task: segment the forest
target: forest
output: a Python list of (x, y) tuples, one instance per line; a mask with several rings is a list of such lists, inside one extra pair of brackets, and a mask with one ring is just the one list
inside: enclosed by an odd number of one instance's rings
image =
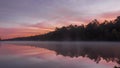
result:
[(72, 24), (68, 26), (64, 26), (60, 28), (55, 27), (57, 28), (54, 31), (46, 33), (46, 34), (39, 35), (26, 37), (21, 37), (9, 39), (3, 39), (6, 41), (15, 41), (13, 40), (18, 41), (120, 41), (120, 16), (118, 16), (115, 20), (111, 21), (109, 21), (105, 20), (105, 21), (101, 23), (96, 19), (92, 21), (86, 25), (72, 25)]

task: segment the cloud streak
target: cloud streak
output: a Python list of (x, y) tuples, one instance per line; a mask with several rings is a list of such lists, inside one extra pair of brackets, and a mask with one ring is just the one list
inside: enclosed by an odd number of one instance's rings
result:
[(1, 38), (6, 39), (4, 38), (8, 38), (21, 37), (32, 36), (40, 34), (46, 33), (52, 30), (45, 29), (47, 30), (44, 29), (32, 28), (0, 28), (0, 34)]

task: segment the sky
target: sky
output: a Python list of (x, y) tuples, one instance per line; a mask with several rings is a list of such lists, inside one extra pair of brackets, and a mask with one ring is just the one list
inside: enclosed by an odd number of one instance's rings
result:
[(71, 24), (76, 25), (86, 24), (90, 22), (91, 20), (98, 19), (99, 21), (108, 20), (112, 20), (116, 18), (116, 17), (120, 15), (120, 0), (0, 0), (0, 37), (4, 39), (18, 37), (30, 36), (42, 34), (52, 31), (57, 27), (66, 26)]

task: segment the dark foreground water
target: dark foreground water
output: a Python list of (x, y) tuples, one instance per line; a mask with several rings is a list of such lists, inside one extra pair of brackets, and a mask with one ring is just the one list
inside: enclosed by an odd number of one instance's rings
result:
[(114, 68), (115, 66), (119, 67), (120, 61), (120, 43), (118, 42), (32, 42), (26, 41), (28, 42), (0, 42), (0, 68)]

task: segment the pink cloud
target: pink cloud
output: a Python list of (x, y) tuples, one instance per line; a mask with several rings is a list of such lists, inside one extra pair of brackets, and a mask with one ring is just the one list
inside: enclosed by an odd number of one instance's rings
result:
[(10, 38), (19, 37), (32, 36), (42, 34), (47, 33), (45, 32), (49, 32), (49, 30), (38, 29), (30, 28), (0, 28), (0, 37), (4, 39), (6, 38)]
[(113, 18), (120, 15), (120, 11), (114, 11), (116, 12), (112, 12), (104, 13), (100, 16), (108, 18)]
[(112, 20), (116, 19), (117, 16), (120, 16), (120, 11), (116, 11), (112, 12), (109, 12), (101, 14), (100, 17), (101, 20)]
[[(75, 11), (67, 8), (59, 8), (59, 10), (56, 10), (56, 12), (54, 14), (49, 16), (51, 19), (55, 20), (57, 24), (63, 24), (63, 26), (66, 25), (75, 24), (74, 22), (77, 22), (79, 23), (76, 23), (76, 25), (85, 24), (89, 22), (89, 21), (93, 18), (89, 16), (88, 18), (88, 14), (87, 16), (86, 12)], [(71, 21), (72, 21), (72, 22), (71, 23)]]
[(41, 29), (46, 30), (52, 30), (54, 27), (50, 24), (49, 23), (51, 22), (47, 22), (43, 21), (44, 22), (39, 22), (35, 24), (26, 24), (23, 26), (28, 27), (32, 27)]

